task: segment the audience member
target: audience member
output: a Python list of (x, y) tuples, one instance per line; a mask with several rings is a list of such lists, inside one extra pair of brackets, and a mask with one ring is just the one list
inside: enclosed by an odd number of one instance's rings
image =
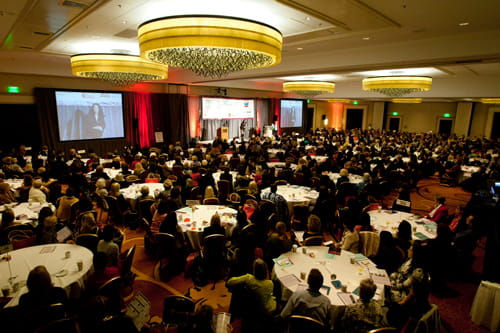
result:
[(107, 266), (118, 266), (119, 246), (113, 240), (115, 232), (115, 228), (111, 225), (107, 224), (104, 228), (102, 234), (102, 239), (98, 243), (97, 248), (97, 252), (102, 252), (106, 254), (107, 258)]

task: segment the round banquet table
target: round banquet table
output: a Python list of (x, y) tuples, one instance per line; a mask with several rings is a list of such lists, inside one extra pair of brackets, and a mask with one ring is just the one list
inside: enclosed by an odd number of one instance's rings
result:
[(406, 220), (412, 225), (412, 236), (414, 240), (422, 240), (431, 239), (436, 237), (436, 230), (437, 226), (435, 222), (411, 213), (387, 210), (373, 210), (368, 212), (371, 220), (371, 225), (379, 232), (384, 231), (389, 231), (395, 235), (397, 232), (398, 227), (401, 221)]
[[(287, 200), (288, 207), (290, 214), (293, 210), (293, 206), (301, 204), (306, 205), (314, 205), (319, 195), (318, 192), (308, 187), (295, 185), (279, 185), (277, 188), (277, 193), (283, 196)], [(262, 190), (261, 198), (264, 193), (270, 192), (270, 188), (267, 188)]]
[[(214, 178), (214, 181), (217, 187), (217, 183), (220, 179), (221, 174), (224, 173), (221, 171), (216, 172), (212, 173), (212, 177)], [(234, 181), (235, 181), (238, 174), (238, 172), (236, 171), (230, 171), (230, 173), (232, 176), (233, 180), (233, 184), (230, 185), (234, 185)]]
[[(40, 210), (44, 207), (50, 207), (54, 213), (56, 209), (52, 203), (27, 202), (21, 203), (13, 203), (4, 205), (0, 207), (0, 212), (4, 211), (7, 206), (12, 209), (15, 217), (15, 221), (25, 224), (27, 223), (31, 223), (36, 227), (38, 217)], [(0, 215), (0, 222), (1, 220), (1, 213)]]
[[(310, 246), (306, 248), (307, 254), (303, 254), (303, 248), (298, 248), (296, 252), (288, 252), (273, 261), (277, 262), (273, 267), (273, 280), (279, 280), (282, 287), (282, 300), (288, 300), (292, 293), (303, 288), (307, 288), (307, 276), (312, 268), (316, 268), (322, 273), (324, 280), (323, 285), (329, 288), (329, 291), (323, 287), (320, 291), (329, 298), (332, 305), (339, 306), (346, 305), (339, 294), (342, 289), (337, 289), (332, 282), (332, 274), (336, 275), (335, 280), (339, 280), (341, 284), (346, 286), (347, 297), (355, 300), (359, 297), (351, 293), (358, 288), (361, 280), (372, 277), (370, 272), (379, 274), (380, 272), (372, 261), (359, 255), (355, 255), (347, 251), (342, 251), (340, 256), (328, 253), (329, 246)], [(383, 294), (384, 286), (377, 281), (374, 282), (378, 285), (375, 297), (376, 300), (383, 300)], [(288, 258), (290, 263), (282, 265), (279, 264), (281, 258)], [(363, 260), (357, 260), (351, 265), (351, 258), (358, 258)], [(306, 276), (302, 279), (301, 274)]]
[(309, 155), (310, 158), (317, 161), (317, 163), (321, 163), (325, 162), (328, 158), (328, 156), (320, 155)]
[[(0, 260), (0, 285), (2, 289), (7, 286), (10, 286), (10, 297), (13, 297), (5, 307), (15, 306), (18, 304), (20, 296), (28, 291), (26, 286), (26, 282), (29, 272), (35, 267), (43, 264), (51, 275), (52, 282), (54, 286), (63, 288), (69, 296), (76, 296), (83, 287), (86, 279), (93, 269), (93, 253), (85, 247), (71, 244), (46, 244), (36, 246), (28, 247), (9, 252), (10, 261)], [(80, 259), (83, 264), (83, 269), (78, 271), (77, 263)], [(69, 258), (65, 258), (65, 254), (68, 250), (71, 253)], [(6, 257), (7, 253), (4, 253), (0, 258)], [(14, 292), (16, 284), (18, 289)], [(11, 275), (12, 277), (11, 281), (8, 280)]]
[(120, 189), (120, 193), (122, 193), (125, 199), (135, 199), (141, 195), (140, 190), (143, 186), (147, 186), (149, 189), (149, 195), (155, 197), (155, 191), (159, 191), (160, 192), (164, 190), (164, 188), (163, 183), (135, 183), (137, 184), (133, 184), (128, 187), (124, 189)]
[[(363, 179), (362, 176), (354, 174), (350, 174), (348, 175), (349, 181), (349, 183), (355, 184), (359, 184)], [(336, 184), (338, 179), (339, 177), (340, 179), (340, 174), (338, 173), (333, 173), (329, 172), (328, 175), (331, 180)]]
[(186, 207), (176, 210), (178, 222), (179, 225), (188, 238), (194, 250), (200, 250), (203, 242), (203, 230), (208, 227), (212, 216), (217, 213), (221, 219), (221, 225), (226, 229), (226, 237), (230, 236), (232, 229), (236, 224), (236, 216), (237, 212), (235, 209), (218, 205), (197, 205), (190, 207)]

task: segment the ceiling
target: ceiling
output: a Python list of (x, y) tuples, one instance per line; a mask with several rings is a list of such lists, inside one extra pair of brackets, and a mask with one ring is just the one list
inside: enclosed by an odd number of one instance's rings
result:
[(468, 100), (475, 101), (482, 97), (500, 97), (500, 1), (496, 0), (382, 0), (141, 0), (17, 0), (0, 2), (0, 73), (18, 73), (39, 75), (72, 76), (69, 58), (73, 54), (94, 52), (139, 54), (137, 39), (137, 27), (145, 21), (164, 16), (192, 14), (212, 14), (241, 17), (266, 23), (280, 30), (284, 37), (281, 63), (269, 68), (232, 73), (223, 79), (215, 80), (199, 77), (185, 70), (170, 68), (167, 82), (222, 87), (281, 91), (283, 82), (293, 76), (311, 78), (315, 75), (327, 75), (325, 80), (337, 83), (335, 93), (320, 95), (316, 99), (345, 98), (384, 100), (384, 95), (361, 90), (361, 79), (371, 76), (403, 74), (408, 69), (414, 75), (433, 76), (433, 88), (427, 92), (413, 94), (408, 97), (422, 97), (426, 100), (441, 100), (445, 101)]

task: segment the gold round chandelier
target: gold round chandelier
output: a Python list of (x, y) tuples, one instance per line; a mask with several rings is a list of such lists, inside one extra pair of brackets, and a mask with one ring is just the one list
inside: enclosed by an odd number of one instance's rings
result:
[(481, 103), (486, 104), (500, 104), (500, 98), (482, 98), (481, 101)]
[(429, 91), (432, 85), (432, 77), (414, 76), (388, 76), (386, 77), (374, 77), (363, 79), (362, 84), (363, 90), (381, 93), (388, 96), (395, 97), (400, 97), (414, 92)]
[(143, 58), (174, 67), (182, 68), (192, 71), (200, 76), (219, 78), (236, 71), (268, 67), (281, 62), (282, 36), (278, 30), (270, 26), (254, 21), (238, 18), (222, 16), (203, 15), (189, 16), (172, 16), (151, 20), (140, 25), (138, 31), (139, 46)]
[(292, 92), (304, 96), (308, 97), (312, 97), (318, 95), (328, 93), (333, 93), (335, 89), (335, 84), (330, 82), (314, 81), (292, 81), (283, 83), (283, 88), (284, 92)]
[(394, 98), (390, 100), (394, 103), (409, 104), (417, 104), (422, 102), (422, 98)]
[(111, 82), (118, 85), (127, 85), (138, 82), (143, 81), (159, 80), (166, 79), (168, 75), (168, 68), (167, 66), (147, 61), (138, 56), (117, 54), (97, 54), (82, 54), (71, 56), (71, 61), (72, 73), (77, 76), (102, 80)]

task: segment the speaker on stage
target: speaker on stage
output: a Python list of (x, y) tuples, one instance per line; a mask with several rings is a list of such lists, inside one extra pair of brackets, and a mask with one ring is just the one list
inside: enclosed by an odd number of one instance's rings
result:
[(217, 137), (223, 141), (228, 141), (229, 137), (228, 136), (228, 127), (222, 126), (217, 129)]

